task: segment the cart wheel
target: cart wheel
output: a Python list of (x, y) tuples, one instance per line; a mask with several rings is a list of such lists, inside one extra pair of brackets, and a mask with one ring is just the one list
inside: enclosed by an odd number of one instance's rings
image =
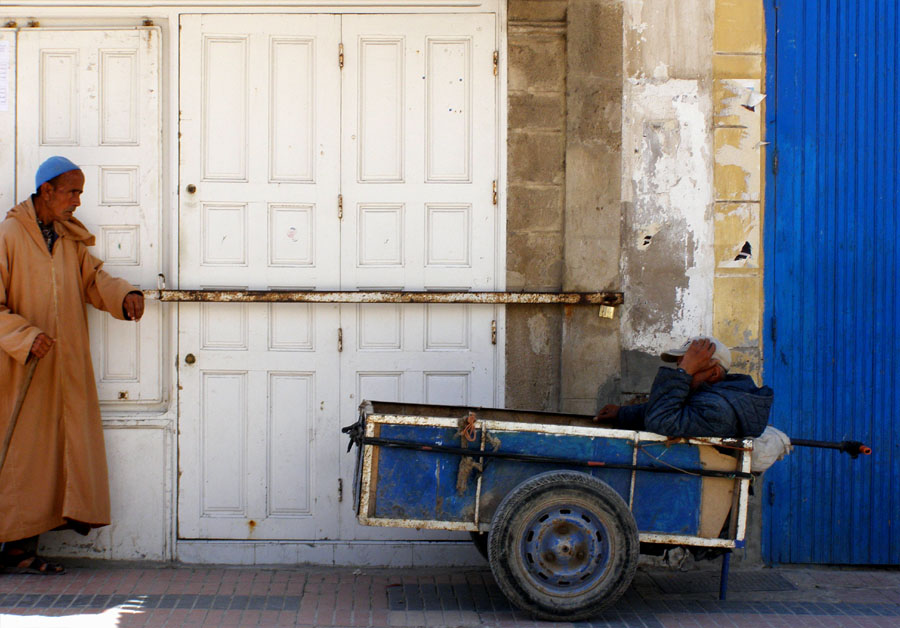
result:
[(489, 560), (488, 553), (488, 533), (478, 532), (471, 531), (470, 535), (474, 545), (478, 552), (487, 560)]
[(580, 620), (594, 615), (620, 597), (632, 582), (639, 555), (639, 540), (635, 522), (625, 502), (611, 487), (594, 477), (575, 471), (552, 471), (537, 475), (519, 485), (501, 502), (492, 521), (488, 545), (491, 570), (501, 590), (513, 604), (543, 619), (558, 620)]

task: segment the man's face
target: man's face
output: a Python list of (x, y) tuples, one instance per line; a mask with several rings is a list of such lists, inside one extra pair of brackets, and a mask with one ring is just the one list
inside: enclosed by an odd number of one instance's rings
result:
[[(706, 383), (710, 384), (725, 380), (725, 370), (717, 361), (713, 361), (710, 366), (693, 374), (690, 388), (692, 391), (697, 389), (701, 384)], [(676, 366), (681, 366), (683, 355), (676, 360)]]
[(46, 183), (41, 186), (41, 195), (45, 206), (53, 221), (68, 221), (80, 205), (80, 197), (83, 191), (85, 179), (82, 170), (73, 170), (60, 175), (55, 181), (55, 186), (51, 183)]

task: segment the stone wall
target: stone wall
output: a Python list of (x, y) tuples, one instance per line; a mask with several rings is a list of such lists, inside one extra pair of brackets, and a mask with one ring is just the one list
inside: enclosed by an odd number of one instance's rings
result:
[(763, 103), (752, 112), (743, 107), (749, 91), (764, 92), (762, 0), (509, 0), (508, 46), (509, 96), (507, 289), (512, 290), (579, 291), (622, 290), (626, 299), (613, 320), (598, 318), (596, 308), (507, 307), (506, 398), (507, 406), (590, 413), (605, 402), (628, 401), (647, 394), (659, 364), (658, 353), (671, 343), (698, 333), (714, 333), (734, 349), (735, 370), (761, 377), (762, 300)]
[[(509, 0), (508, 69), (508, 102), (507, 290), (558, 291), (563, 288), (564, 222), (566, 196), (566, 16), (568, 0)], [(507, 310), (506, 357), (506, 407), (554, 410), (559, 408), (562, 313), (559, 307), (537, 306), (508, 306)]]
[[(619, 289), (622, 59), (622, 0), (509, 0), (508, 94), (509, 98), (507, 290), (592, 291)], [(506, 406), (591, 413), (598, 403), (598, 390), (603, 400), (618, 392), (619, 342), (617, 321), (597, 317), (597, 308), (514, 307), (507, 308), (507, 349)]]
[[(620, 256), (622, 133), (623, 6), (621, 0), (570, 0), (567, 17), (567, 107), (565, 257), (563, 288), (568, 291), (621, 290)], [(589, 414), (595, 412), (598, 406), (618, 399), (621, 343), (618, 320), (599, 317), (597, 308), (572, 308), (564, 317), (561, 374), (561, 411)]]

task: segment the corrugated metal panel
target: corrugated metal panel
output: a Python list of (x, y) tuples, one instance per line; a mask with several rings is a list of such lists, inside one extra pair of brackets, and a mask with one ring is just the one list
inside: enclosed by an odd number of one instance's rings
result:
[(898, 417), (900, 335), (897, 331), (900, 297), (898, 286), (898, 89), (898, 10), (896, 0), (767, 0), (768, 46), (769, 136), (777, 156), (777, 172), (768, 176), (766, 227), (766, 268), (767, 324), (765, 380), (776, 389), (773, 423), (796, 438), (863, 440), (874, 448), (872, 457), (857, 460), (826, 450), (800, 449), (768, 472), (765, 479), (763, 553), (767, 561), (787, 563), (900, 564), (900, 496), (900, 427)]

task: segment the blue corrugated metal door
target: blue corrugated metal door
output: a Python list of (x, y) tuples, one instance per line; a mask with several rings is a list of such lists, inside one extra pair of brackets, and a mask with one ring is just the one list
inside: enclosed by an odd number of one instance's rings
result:
[(898, 287), (898, 95), (898, 0), (767, 0), (768, 52), (768, 136), (771, 142), (766, 215), (766, 323), (765, 380), (776, 389), (773, 423), (795, 438), (865, 441), (875, 449), (872, 456), (856, 460), (831, 451), (800, 448), (765, 474), (763, 556), (767, 561), (783, 563), (900, 564), (900, 426), (898, 420), (900, 291)]

